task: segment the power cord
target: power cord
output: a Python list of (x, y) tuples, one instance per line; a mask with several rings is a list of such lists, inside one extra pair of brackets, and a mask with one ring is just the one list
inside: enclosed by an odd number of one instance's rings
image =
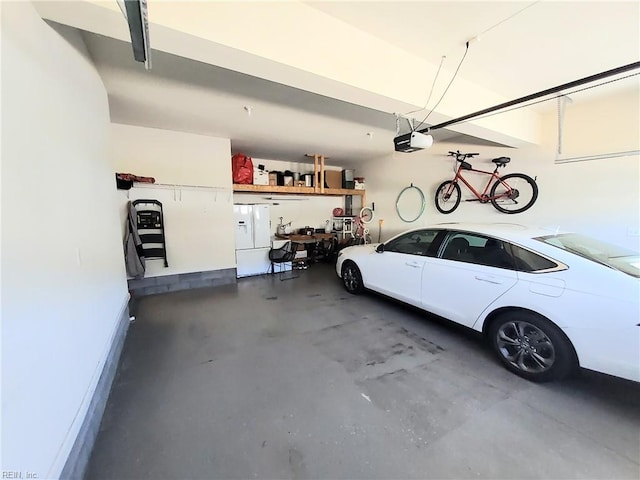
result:
[(465, 51), (450, 81), (442, 95), (438, 101), (425, 117), (413, 130), (417, 130), (429, 117), (435, 110), (441, 102), (444, 97), (455, 79), (459, 71), (461, 66), (465, 59), (469, 49), (469, 40), (466, 43)]
[[(456, 76), (468, 51), (469, 45), (475, 41), (479, 41), (484, 35), (528, 9), (541, 2), (541, 0), (535, 0), (535, 1), (525, 6), (514, 13), (491, 26), (472, 38), (472, 39), (466, 42), (466, 49), (462, 59), (460, 62), (456, 71), (445, 91), (440, 99), (419, 124), (412, 130), (417, 130), (429, 117), (439, 104), (444, 97)], [(442, 58), (428, 97), (424, 107), (422, 109), (411, 111), (401, 116), (404, 116), (426, 109), (430, 99), (443, 62), (446, 56), (443, 56)]]
[(413, 113), (415, 113), (426, 109), (428, 105), (432, 95), (433, 91), (444, 61), (447, 57), (443, 55), (440, 62), (438, 69), (435, 76), (427, 99), (424, 105), (421, 109), (417, 109), (406, 113), (402, 115), (404, 117)]

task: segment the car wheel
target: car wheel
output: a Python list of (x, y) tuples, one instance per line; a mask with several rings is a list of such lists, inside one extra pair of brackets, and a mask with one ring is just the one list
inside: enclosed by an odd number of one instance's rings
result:
[(358, 294), (362, 292), (364, 288), (362, 278), (360, 271), (355, 263), (351, 261), (345, 261), (342, 267), (342, 278), (343, 284), (345, 288), (349, 293), (354, 294)]
[(532, 381), (541, 382), (562, 379), (577, 367), (577, 358), (573, 347), (562, 331), (548, 320), (534, 313), (525, 311), (509, 311), (498, 316), (491, 324), (489, 328), (489, 336), (493, 349), (502, 363), (511, 371), (522, 377)]

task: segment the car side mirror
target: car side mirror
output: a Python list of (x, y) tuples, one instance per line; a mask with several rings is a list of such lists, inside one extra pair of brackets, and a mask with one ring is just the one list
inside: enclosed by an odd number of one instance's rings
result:
[(384, 249), (384, 244), (380, 243), (376, 248), (376, 252), (379, 253), (380, 253), (384, 252), (385, 248)]

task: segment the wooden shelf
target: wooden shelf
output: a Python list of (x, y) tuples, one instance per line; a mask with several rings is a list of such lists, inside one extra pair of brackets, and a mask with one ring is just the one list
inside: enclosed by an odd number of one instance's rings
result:
[(315, 187), (289, 186), (253, 185), (239, 184), (233, 184), (233, 192), (273, 194), (287, 194), (317, 196), (360, 196), (362, 206), (366, 205), (366, 195), (365, 190), (361, 190), (337, 188), (330, 188), (324, 187), (325, 183), (325, 156), (318, 154), (306, 154), (307, 157), (313, 157), (314, 161), (314, 178), (318, 180)]
[(348, 195), (365, 196), (365, 190), (341, 189), (329, 188), (319, 189), (317, 190), (313, 187), (274, 186), (264, 185), (233, 184), (233, 192), (259, 193), (280, 194), (315, 195), (318, 196), (343, 196)]

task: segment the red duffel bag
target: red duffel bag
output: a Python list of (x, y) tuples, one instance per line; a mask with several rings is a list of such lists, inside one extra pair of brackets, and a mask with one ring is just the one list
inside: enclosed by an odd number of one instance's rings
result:
[(242, 154), (239, 153), (232, 156), (232, 164), (233, 184), (253, 184), (253, 168), (252, 159)]

